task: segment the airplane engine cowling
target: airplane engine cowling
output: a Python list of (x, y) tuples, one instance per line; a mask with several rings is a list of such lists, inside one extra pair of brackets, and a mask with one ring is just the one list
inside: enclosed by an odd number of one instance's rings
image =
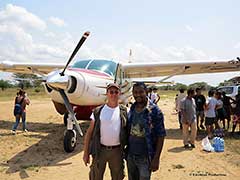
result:
[(77, 81), (76, 77), (72, 76), (70, 76), (69, 79), (68, 89), (67, 92), (70, 93), (74, 93), (77, 87)]

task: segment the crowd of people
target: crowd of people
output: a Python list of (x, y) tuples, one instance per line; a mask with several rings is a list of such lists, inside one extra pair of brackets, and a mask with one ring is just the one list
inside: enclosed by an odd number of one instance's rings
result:
[[(233, 124), (231, 133), (233, 136), (238, 123), (240, 125), (240, 94), (236, 95), (236, 99), (232, 99), (231, 97), (226, 96), (226, 93), (212, 90), (208, 91), (208, 97), (206, 98), (202, 93), (200, 88), (196, 88), (196, 90), (188, 89), (186, 96), (183, 89), (180, 89), (180, 92), (176, 96), (175, 100), (176, 110), (178, 114), (178, 118), (180, 129), (182, 129), (183, 137), (183, 143), (185, 148), (194, 148), (195, 146), (194, 142), (196, 137), (197, 131), (206, 129), (207, 134), (209, 139), (212, 139), (214, 136), (214, 132), (220, 132), (224, 133), (224, 131), (228, 131), (230, 127), (231, 115), (233, 113), (232, 124)], [(191, 129), (190, 140), (188, 138), (189, 128)], [(235, 104), (236, 107), (233, 109), (231, 104)], [(226, 125), (225, 120), (227, 120), (227, 128)]]

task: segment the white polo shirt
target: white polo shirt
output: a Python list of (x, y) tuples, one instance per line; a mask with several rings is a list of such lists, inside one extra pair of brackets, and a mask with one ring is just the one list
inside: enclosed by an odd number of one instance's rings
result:
[[(100, 113), (100, 143), (106, 146), (112, 146), (119, 145), (120, 143), (120, 129), (121, 125), (120, 114), (120, 110), (119, 106), (112, 108), (108, 106), (105, 104)], [(93, 112), (90, 118), (95, 121), (94, 117)]]

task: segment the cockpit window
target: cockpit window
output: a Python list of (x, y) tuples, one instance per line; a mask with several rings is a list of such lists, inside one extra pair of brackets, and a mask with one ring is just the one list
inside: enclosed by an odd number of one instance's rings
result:
[(92, 70), (96, 70), (102, 72), (104, 72), (114, 77), (116, 72), (117, 65), (118, 64), (112, 61), (106, 60), (94, 60), (92, 61), (91, 61), (87, 68), (87, 69)]
[(73, 68), (80, 68), (85, 69), (91, 60), (80, 60), (76, 62), (75, 62), (72, 67)]
[(84, 69), (95, 70), (101, 72), (103, 72), (110, 75), (114, 77), (116, 72), (117, 65), (118, 64), (114, 62), (109, 60), (81, 60), (76, 62), (70, 67), (73, 68), (80, 68)]

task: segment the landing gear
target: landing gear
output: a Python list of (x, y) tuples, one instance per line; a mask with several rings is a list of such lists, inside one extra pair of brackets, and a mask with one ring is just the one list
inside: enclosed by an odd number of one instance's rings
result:
[(74, 150), (76, 146), (76, 134), (75, 130), (67, 130), (65, 131), (64, 140), (64, 150), (69, 153), (74, 151)]
[(65, 113), (64, 114), (63, 121), (65, 126), (67, 126), (67, 122), (68, 116), (69, 113), (67, 112)]

